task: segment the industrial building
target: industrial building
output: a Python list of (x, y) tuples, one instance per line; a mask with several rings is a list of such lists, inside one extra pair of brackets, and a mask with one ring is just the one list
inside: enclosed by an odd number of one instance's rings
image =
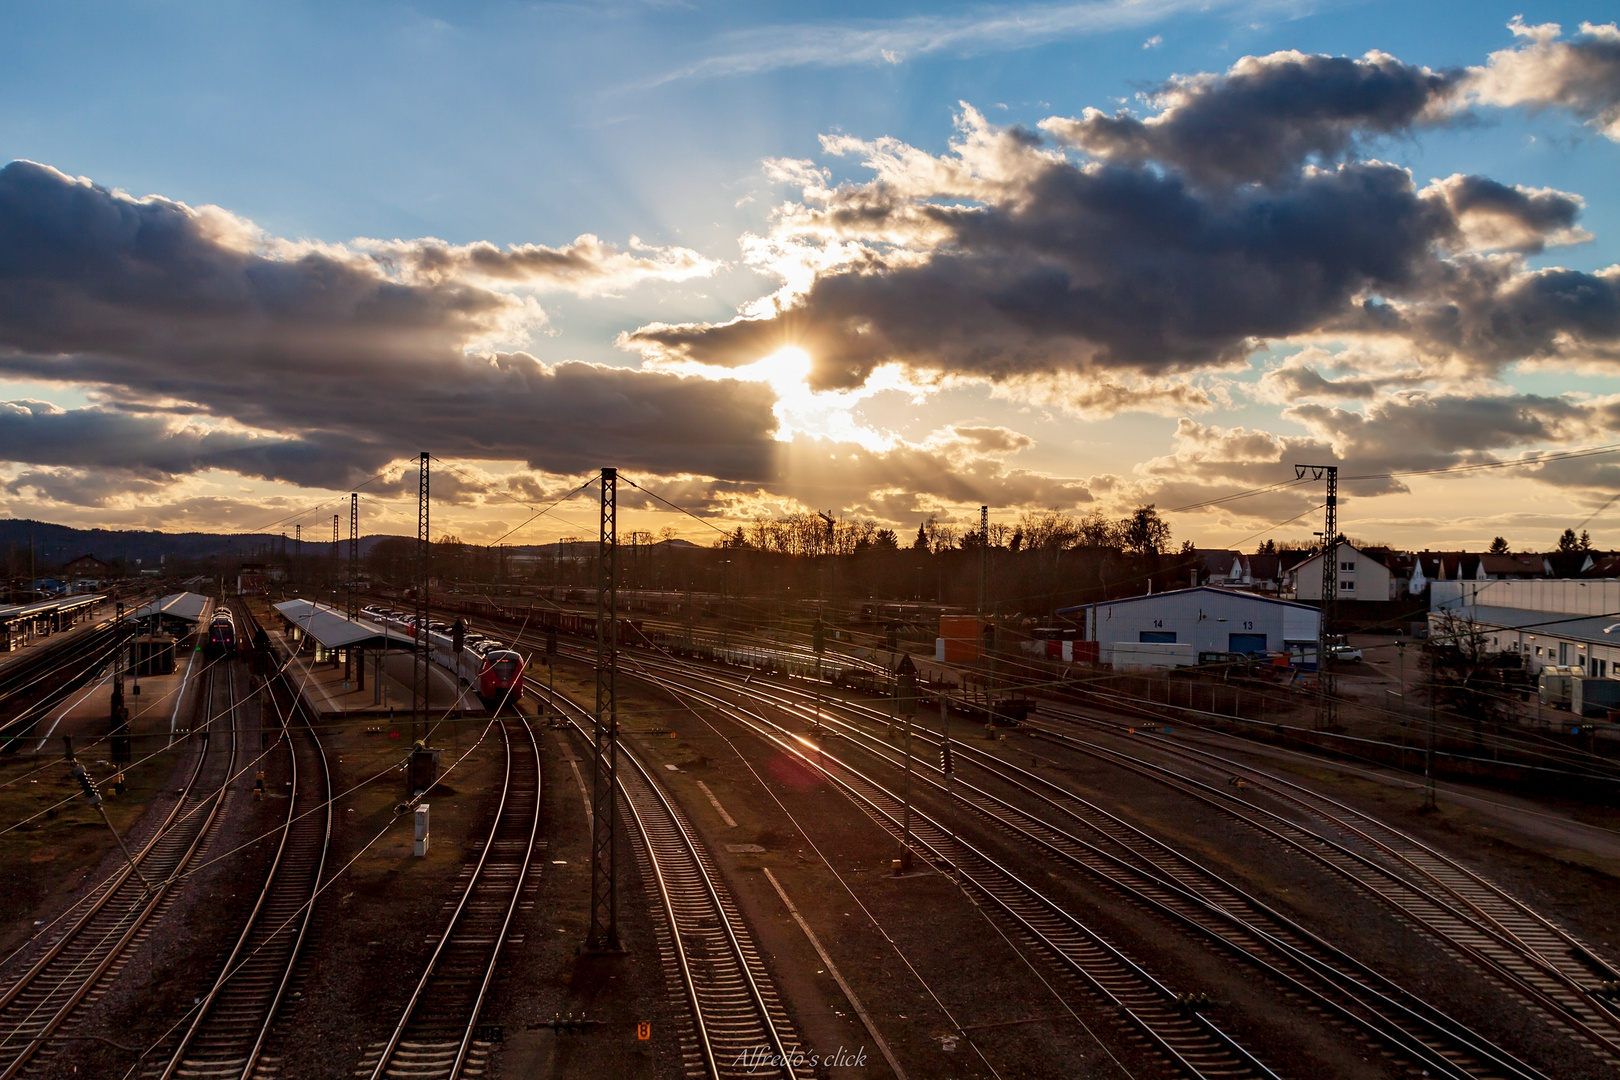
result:
[(1611, 676), (1620, 662), (1620, 580), (1539, 579), (1531, 580), (1435, 581), (1431, 583), (1430, 638), (1441, 640), (1461, 634), (1476, 635), (1486, 650), (1521, 654), (1532, 674), (1547, 666), (1572, 667), (1592, 677)]
[(1075, 620), (1084, 619), (1085, 640), (1097, 643), (1098, 662), (1119, 668), (1178, 666), (1197, 663), (1201, 653), (1226, 652), (1261, 656), (1285, 653), (1314, 662), (1321, 613), (1314, 607), (1227, 589), (1203, 586), (1081, 606), (1060, 611)]

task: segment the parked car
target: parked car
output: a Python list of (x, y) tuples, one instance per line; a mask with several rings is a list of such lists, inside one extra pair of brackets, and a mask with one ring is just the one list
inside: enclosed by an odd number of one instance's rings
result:
[(1330, 655), (1337, 662), (1358, 664), (1363, 661), (1363, 653), (1359, 648), (1348, 645), (1334, 645), (1329, 648)]

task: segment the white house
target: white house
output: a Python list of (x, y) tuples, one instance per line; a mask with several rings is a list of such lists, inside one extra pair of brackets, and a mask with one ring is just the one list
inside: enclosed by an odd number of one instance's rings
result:
[[(1383, 601), (1396, 599), (1396, 579), (1383, 562), (1345, 542), (1339, 542), (1334, 549), (1338, 565), (1338, 601)], [(1320, 601), (1322, 584), (1322, 553), (1318, 552), (1296, 565), (1291, 571), (1295, 584), (1295, 595), (1298, 600)]]

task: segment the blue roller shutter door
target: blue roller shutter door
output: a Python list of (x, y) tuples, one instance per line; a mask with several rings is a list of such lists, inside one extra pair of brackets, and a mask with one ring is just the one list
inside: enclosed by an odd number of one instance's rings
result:
[(1266, 634), (1244, 633), (1230, 633), (1229, 638), (1229, 652), (1255, 655), (1268, 653)]

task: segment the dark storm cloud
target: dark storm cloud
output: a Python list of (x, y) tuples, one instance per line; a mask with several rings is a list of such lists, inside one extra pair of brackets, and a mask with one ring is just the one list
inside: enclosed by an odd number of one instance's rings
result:
[[(392, 274), (387, 259), (351, 250), (266, 243), (239, 219), (157, 198), (133, 199), (39, 165), (17, 161), (0, 171), (0, 374), (100, 386), (128, 408), (181, 415), (196, 408), (273, 437), (191, 435), (153, 420), (148, 457), (155, 470), (218, 467), (299, 483), (343, 486), (423, 447), (445, 456), (501, 458), (564, 473), (599, 464), (609, 456), (629, 467), (756, 479), (768, 473), (775, 420), (769, 388), (578, 363), (546, 366), (521, 353), (468, 354), (468, 345), (497, 338), (542, 317), (532, 303), (447, 272)], [(52, 432), (80, 423), (93, 447), (132, 438), (132, 417), (96, 409), (82, 415), (32, 417), (27, 421)], [(43, 443), (18, 437), (3, 454), (12, 460), (45, 463)], [(567, 272), (577, 276), (592, 255), (576, 243)], [(624, 271), (613, 252), (595, 251), (608, 265), (598, 283)], [(522, 252), (466, 255), (489, 271), (490, 259)], [(389, 259), (410, 246), (395, 243)]]
[(1427, 288), (1408, 298), (1369, 298), (1326, 328), (1397, 338), (1430, 355), (1458, 357), (1484, 374), (1495, 374), (1504, 365), (1521, 359), (1620, 360), (1620, 265), (1594, 273), (1555, 267), (1528, 271), (1514, 259), (1456, 259), (1436, 268)]
[(1223, 76), (1180, 80), (1167, 95), (1170, 105), (1150, 122), (1100, 117), (1046, 123), (1103, 160), (1070, 158), (1020, 130), (997, 129), (965, 106), (950, 152), (935, 156), (891, 140), (823, 139), (830, 152), (859, 154), (876, 179), (831, 188), (809, 163), (773, 163), (772, 174), (804, 183), (804, 203), (781, 209), (769, 239), (753, 246), (755, 264), (779, 271), (790, 286), (729, 323), (648, 324), (621, 340), (650, 359), (736, 367), (792, 344), (811, 354), (820, 387), (858, 386), (883, 362), (1004, 383), (1067, 374), (1105, 385), (1122, 372), (1148, 377), (1241, 365), (1263, 342), (1331, 332), (1409, 336), (1416, 348), (1489, 369), (1529, 356), (1579, 358), (1607, 355), (1620, 341), (1609, 312), (1614, 285), (1610, 272), (1530, 271), (1521, 256), (1589, 238), (1575, 223), (1583, 205), (1579, 196), (1459, 174), (1420, 188), (1407, 171), (1382, 162), (1353, 160), (1358, 137), (1396, 132), (1456, 112), (1457, 75), (1438, 75), (1376, 53), (1360, 61), (1289, 53), (1244, 60)]
[(301, 482), (318, 479), (325, 470), (321, 459), (331, 449), (294, 439), (268, 438), (245, 433), (172, 427), (165, 419), (102, 408), (64, 410), (43, 401), (0, 402), (0, 460), (95, 470), (119, 470), (151, 478), (176, 476), (216, 467), (252, 476), (285, 477)]
[(1442, 105), (1456, 90), (1458, 73), (1438, 73), (1376, 52), (1359, 59), (1288, 52), (1241, 59), (1223, 75), (1174, 78), (1149, 99), (1162, 111), (1144, 121), (1123, 110), (1111, 116), (1090, 108), (1078, 119), (1053, 117), (1040, 126), (1066, 143), (1104, 160), (1134, 165), (1157, 161), (1203, 184), (1220, 187), (1251, 182), (1269, 183), (1291, 180), (1302, 163), (1310, 159), (1336, 161), (1368, 137), (1405, 132), (1426, 119), (1437, 119)]
[(1377, 163), (1356, 163), (1306, 176), (1285, 190), (1243, 189), (1213, 200), (1177, 176), (1143, 168), (1077, 165), (1031, 150), (1016, 155), (1017, 177), (979, 206), (938, 205), (920, 198), (882, 204), (883, 190), (840, 192), (826, 211), (812, 215), (831, 232), (853, 231), (845, 204), (859, 200), (865, 233), (905, 229), (943, 234), (924, 259), (874, 258), (847, 271), (823, 275), (774, 317), (711, 324), (647, 325), (624, 340), (649, 355), (727, 366), (742, 365), (790, 344), (804, 348), (814, 359), (820, 385), (855, 386), (885, 360), (1002, 380), (1036, 372), (1129, 370), (1149, 374), (1236, 364), (1252, 351), (1256, 339), (1309, 332), (1342, 312), (1365, 290), (1397, 294), (1422, 282), (1436, 244), (1453, 236), (1457, 222), (1440, 201), (1422, 198), (1405, 170)]

